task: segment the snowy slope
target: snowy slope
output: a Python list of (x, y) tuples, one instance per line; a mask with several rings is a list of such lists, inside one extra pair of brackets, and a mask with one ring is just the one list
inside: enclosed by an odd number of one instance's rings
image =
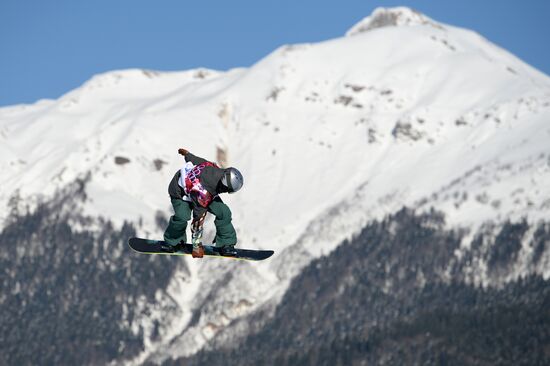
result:
[[(171, 214), (166, 185), (183, 161), (176, 153), (181, 146), (200, 156), (238, 167), (245, 175), (245, 186), (239, 194), (223, 199), (230, 204), (242, 247), (275, 248), (277, 255), (270, 261), (256, 265), (189, 261), (192, 277), (177, 276), (157, 304), (142, 304), (151, 313), (128, 325), (137, 331), (158, 319), (162, 324), (160, 341), (151, 342), (135, 362), (151, 357), (156, 360), (193, 353), (231, 321), (276, 303), (291, 279), (312, 257), (325, 253), (371, 220), (405, 206), (443, 209), (451, 226), (477, 227), (487, 220), (501, 221), (524, 216), (533, 221), (549, 216), (550, 204), (550, 78), (471, 31), (445, 25), (406, 8), (379, 9), (349, 30), (346, 36), (324, 42), (281, 47), (250, 68), (221, 72), (203, 69), (169, 73), (140, 70), (122, 70), (99, 75), (59, 99), (0, 109), (0, 215), (5, 215), (9, 198), (17, 191), (27, 204), (51, 195), (59, 188), (91, 172), (85, 214), (108, 217), (116, 222), (143, 220), (141, 235), (162, 237), (154, 222), (157, 210)], [(203, 292), (229, 271), (239, 278), (212, 301)], [(175, 301), (180, 310), (168, 315), (159, 310), (168, 301)], [(200, 319), (189, 326), (194, 309), (204, 302)]]

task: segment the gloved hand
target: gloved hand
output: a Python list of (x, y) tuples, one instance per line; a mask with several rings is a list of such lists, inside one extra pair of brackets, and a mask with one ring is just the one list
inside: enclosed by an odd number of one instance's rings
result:
[(178, 153), (184, 156), (188, 154), (189, 152), (189, 151), (183, 148), (179, 148), (181, 149), (178, 149)]
[(195, 258), (202, 258), (204, 255), (204, 248), (201, 242), (197, 245), (193, 244), (192, 257)]

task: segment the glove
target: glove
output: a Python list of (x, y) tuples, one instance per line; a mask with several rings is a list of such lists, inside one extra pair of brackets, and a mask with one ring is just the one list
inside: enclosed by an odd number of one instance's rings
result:
[(202, 244), (198, 244), (196, 247), (194, 243), (193, 245), (192, 256), (194, 258), (202, 258), (204, 255), (204, 248)]
[(189, 152), (189, 151), (183, 148), (179, 148), (181, 149), (178, 149), (178, 153), (184, 156), (188, 154)]

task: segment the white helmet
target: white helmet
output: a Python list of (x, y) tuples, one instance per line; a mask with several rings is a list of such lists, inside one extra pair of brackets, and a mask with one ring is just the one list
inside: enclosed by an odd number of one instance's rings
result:
[(232, 167), (225, 169), (224, 174), (221, 180), (222, 184), (228, 189), (228, 193), (234, 193), (241, 189), (244, 182), (242, 174), (235, 168)]

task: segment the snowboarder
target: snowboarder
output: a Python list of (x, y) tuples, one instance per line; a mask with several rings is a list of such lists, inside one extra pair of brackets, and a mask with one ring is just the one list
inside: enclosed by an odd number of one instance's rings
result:
[(225, 169), (219, 168), (216, 164), (194, 155), (185, 149), (181, 148), (177, 152), (184, 156), (186, 163), (174, 176), (169, 185), (168, 191), (175, 214), (170, 219), (164, 234), (164, 241), (174, 249), (180, 243), (185, 243), (187, 223), (193, 215), (191, 227), (193, 251), (191, 255), (195, 258), (202, 258), (204, 254), (204, 248), (202, 244), (203, 226), (207, 212), (212, 213), (215, 217), (216, 236), (214, 240), (222, 255), (231, 256), (236, 254), (235, 245), (237, 241), (236, 232), (231, 222), (232, 218), (230, 208), (220, 199), (219, 194), (237, 192), (243, 186), (243, 177), (237, 169), (231, 167)]

